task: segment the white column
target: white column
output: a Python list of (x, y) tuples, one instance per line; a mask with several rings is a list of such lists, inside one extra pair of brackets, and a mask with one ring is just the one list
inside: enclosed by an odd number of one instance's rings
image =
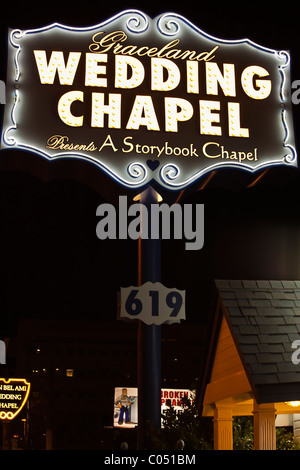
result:
[(276, 411), (273, 403), (265, 404), (257, 404), (254, 400), (254, 408), (253, 412), (254, 416), (254, 450), (276, 450), (276, 440), (275, 419), (275, 415)]
[(233, 450), (233, 435), (232, 424), (233, 420), (232, 413), (232, 409), (230, 406), (220, 405), (216, 404), (214, 414), (214, 450)]
[(298, 442), (300, 442), (300, 414), (294, 414), (293, 417), (293, 428), (295, 440)]

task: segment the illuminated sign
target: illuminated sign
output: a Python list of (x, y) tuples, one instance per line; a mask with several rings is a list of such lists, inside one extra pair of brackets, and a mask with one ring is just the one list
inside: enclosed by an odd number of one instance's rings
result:
[(15, 418), (17, 414), (21, 411), (27, 400), (29, 395), (30, 389), (30, 384), (24, 379), (8, 379), (0, 378), (0, 419), (5, 420), (11, 420)]
[(183, 402), (184, 398), (192, 402), (194, 399), (194, 392), (188, 389), (161, 389), (161, 409), (162, 413), (166, 412), (171, 406), (174, 410), (179, 412), (183, 410)]
[[(114, 427), (133, 428), (138, 425), (138, 388), (134, 387), (115, 387), (114, 396), (114, 406), (113, 423)], [(171, 407), (178, 413), (184, 409), (183, 403), (184, 397), (192, 402), (194, 399), (194, 392), (188, 389), (165, 389), (161, 389), (161, 415), (165, 414), (167, 410)]]
[(152, 19), (140, 11), (126, 10), (99, 24), (85, 28), (70, 27), (55, 23), (38, 29), (9, 31), (7, 93), (1, 148), (32, 151), (51, 161), (63, 158), (76, 158), (91, 162), (122, 185), (131, 188), (139, 188), (154, 180), (166, 188), (180, 191), (210, 171), (225, 167), (242, 169), (253, 172), (272, 165), (297, 166), (297, 158), (294, 141), (291, 108), (290, 57), (287, 51), (269, 49), (247, 39), (237, 40), (224, 40), (208, 35), (182, 16), (171, 12)]
[(134, 428), (138, 423), (138, 392), (137, 388), (127, 387), (116, 387), (114, 395), (114, 407), (113, 424), (115, 427), (130, 428)]

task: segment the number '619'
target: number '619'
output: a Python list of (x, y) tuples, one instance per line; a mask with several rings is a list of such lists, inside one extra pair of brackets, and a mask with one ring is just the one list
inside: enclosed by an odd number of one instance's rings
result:
[[(129, 315), (136, 316), (142, 312), (143, 308), (143, 304), (141, 300), (136, 297), (139, 291), (135, 289), (133, 289), (128, 296), (125, 305), (126, 310)], [(171, 291), (166, 296), (165, 300), (166, 304), (171, 310), (170, 317), (176, 317), (180, 311), (183, 301), (182, 296), (179, 292)], [(152, 316), (159, 316), (159, 291), (154, 290), (150, 290), (149, 295), (151, 298), (151, 312)]]

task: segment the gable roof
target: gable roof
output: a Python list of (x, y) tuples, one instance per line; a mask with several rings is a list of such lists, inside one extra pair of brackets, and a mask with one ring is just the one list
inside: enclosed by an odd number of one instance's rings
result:
[(221, 318), (225, 318), (254, 395), (258, 403), (265, 403), (300, 400), (300, 365), (292, 363), (292, 355), (295, 350), (292, 346), (293, 341), (300, 340), (300, 281), (216, 280), (217, 293), (219, 302), (215, 314), (215, 330), (212, 334), (212, 341), (208, 359), (209, 367), (206, 378), (206, 386), (210, 379), (221, 327)]

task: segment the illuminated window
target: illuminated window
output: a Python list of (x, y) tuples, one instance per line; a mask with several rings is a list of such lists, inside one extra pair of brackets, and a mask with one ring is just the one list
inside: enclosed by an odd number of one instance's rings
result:
[(74, 369), (66, 369), (66, 377), (73, 377), (74, 375)]

